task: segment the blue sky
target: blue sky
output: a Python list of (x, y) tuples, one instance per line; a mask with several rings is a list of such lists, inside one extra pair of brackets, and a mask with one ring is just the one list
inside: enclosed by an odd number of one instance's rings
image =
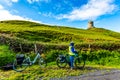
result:
[(89, 20), (93, 20), (94, 22), (95, 27), (97, 27), (109, 29), (115, 31), (120, 32), (120, 0), (0, 0), (0, 20), (27, 20), (42, 23), (46, 24), (62, 26), (66, 26), (80, 28), (86, 29), (87, 28), (87, 24)]

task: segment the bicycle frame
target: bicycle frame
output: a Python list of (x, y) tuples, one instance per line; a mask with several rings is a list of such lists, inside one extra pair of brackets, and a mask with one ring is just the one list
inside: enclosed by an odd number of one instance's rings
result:
[(37, 51), (36, 55), (32, 61), (30, 58), (30, 57), (26, 55), (26, 56), (19, 65), (17, 62), (17, 59), (14, 60), (13, 65), (13, 69), (18, 72), (20, 72), (24, 70), (29, 66), (32, 66), (37, 60), (38, 59), (39, 59), (38, 64), (41, 66), (39, 67), (44, 67), (48, 64), (46, 62), (38, 52)]
[[(68, 63), (69, 67), (70, 65), (69, 55), (64, 55), (66, 56), (62, 55), (59, 55), (56, 60), (58, 67), (63, 68), (65, 68)], [(85, 64), (85, 61), (80, 57), (82, 56), (76, 55), (75, 54), (74, 61), (74, 66), (77, 68), (84, 68)], [(63, 57), (63, 58), (62, 59), (62, 57)]]
[(40, 59), (40, 54), (38, 52), (37, 54), (33, 61), (32, 60), (33, 65), (39, 57)]
[(33, 61), (32, 62), (29, 56), (28, 56), (27, 60), (28, 59), (30, 63), (34, 64), (37, 60), (37, 59), (41, 57), (39, 53), (37, 53), (37, 54)]

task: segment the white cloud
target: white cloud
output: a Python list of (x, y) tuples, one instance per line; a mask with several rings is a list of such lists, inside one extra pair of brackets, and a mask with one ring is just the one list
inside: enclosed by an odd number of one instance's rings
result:
[(17, 0), (1, 0), (0, 3), (10, 6), (13, 4), (11, 3), (17, 3), (19, 1)]
[(63, 14), (58, 17), (58, 19), (62, 19), (77, 20), (82, 20), (95, 19), (102, 15), (108, 14), (114, 11), (116, 7), (116, 6), (113, 2), (115, 1), (113, 0), (89, 0), (89, 2), (81, 7), (77, 9), (75, 9), (68, 14)]
[(6, 11), (2, 5), (0, 5), (0, 21), (7, 20), (23, 20), (35, 22), (40, 23), (42, 22), (34, 20), (27, 18), (26, 18), (16, 15), (11, 14), (7, 9)]
[(12, 2), (18, 2), (18, 0), (12, 0)]
[(27, 0), (30, 4), (36, 2), (46, 2), (47, 3), (51, 1), (49, 0)]
[(2, 7), (4, 6), (0, 5), (0, 10), (4, 8)]
[(31, 0), (26, 0), (31, 4), (33, 1)]
[(1, 4), (0, 7), (0, 20), (10, 20), (15, 19), (15, 20), (17, 19), (22, 20), (26, 20), (24, 18), (16, 15), (12, 15), (9, 11), (5, 10), (3, 6)]

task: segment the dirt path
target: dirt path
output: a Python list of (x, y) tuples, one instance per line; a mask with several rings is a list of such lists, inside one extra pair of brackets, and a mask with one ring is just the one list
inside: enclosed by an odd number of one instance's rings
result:
[[(120, 80), (120, 70), (101, 70), (103, 71), (98, 71), (91, 73), (86, 74), (79, 76), (78, 75), (78, 79), (83, 80)], [(73, 79), (75, 78), (74, 76)], [(72, 80), (72, 78), (70, 79)]]
[(78, 76), (71, 76), (73, 77), (70, 76), (65, 78), (55, 79), (50, 79), (53, 80), (120, 80), (120, 70), (99, 70), (101, 71), (97, 71), (85, 74)]

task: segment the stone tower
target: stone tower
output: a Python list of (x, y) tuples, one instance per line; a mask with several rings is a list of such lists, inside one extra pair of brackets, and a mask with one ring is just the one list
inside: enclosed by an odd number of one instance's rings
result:
[(94, 22), (93, 21), (89, 21), (88, 24), (88, 29), (94, 28)]

